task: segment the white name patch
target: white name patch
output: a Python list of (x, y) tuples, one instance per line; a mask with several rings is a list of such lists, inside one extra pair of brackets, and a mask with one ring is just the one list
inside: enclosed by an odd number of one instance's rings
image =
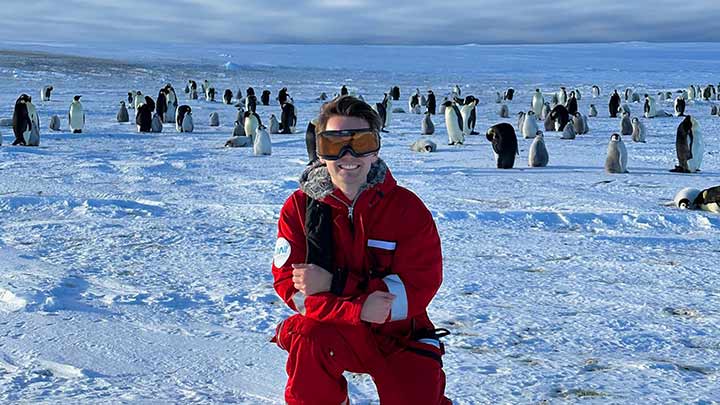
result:
[(396, 243), (394, 242), (379, 240), (372, 239), (368, 239), (368, 247), (371, 247), (386, 250), (392, 251), (396, 249)]
[(282, 267), (286, 262), (291, 254), (291, 247), (288, 241), (285, 238), (281, 237), (276, 241), (273, 259), (273, 264), (278, 268)]

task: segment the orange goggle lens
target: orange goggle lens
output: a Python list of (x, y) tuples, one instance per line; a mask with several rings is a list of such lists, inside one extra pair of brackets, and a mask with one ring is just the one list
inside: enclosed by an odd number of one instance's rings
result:
[(316, 147), (317, 155), (327, 160), (337, 160), (346, 152), (356, 157), (360, 157), (367, 156), (380, 150), (380, 139), (378, 134), (368, 128), (363, 129), (338, 130), (324, 131), (316, 135)]

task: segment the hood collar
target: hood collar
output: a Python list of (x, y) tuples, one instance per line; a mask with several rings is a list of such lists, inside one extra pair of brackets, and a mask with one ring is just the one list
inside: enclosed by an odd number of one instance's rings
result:
[[(307, 195), (316, 200), (320, 200), (329, 195), (336, 189), (331, 180), (326, 164), (316, 160), (304, 169), (300, 179), (300, 189)], [(386, 164), (380, 157), (376, 162), (372, 164), (368, 174), (366, 184), (361, 187), (360, 191), (366, 190), (384, 182), (388, 169)]]

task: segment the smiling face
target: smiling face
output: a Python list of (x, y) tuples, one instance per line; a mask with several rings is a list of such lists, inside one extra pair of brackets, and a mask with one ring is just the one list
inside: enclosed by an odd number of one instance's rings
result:
[[(333, 184), (342, 191), (349, 199), (354, 199), (362, 185), (366, 183), (368, 174), (372, 164), (378, 160), (377, 154), (363, 157), (355, 157), (347, 151), (346, 153), (336, 160), (327, 160), (321, 159), (327, 166)], [(357, 117), (333, 115), (329, 118), (326, 125), (325, 130), (340, 130), (362, 128), (368, 128), (369, 124), (365, 119)]]

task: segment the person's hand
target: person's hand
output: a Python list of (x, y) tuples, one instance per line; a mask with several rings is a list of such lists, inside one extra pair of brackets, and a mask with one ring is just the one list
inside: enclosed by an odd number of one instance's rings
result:
[(295, 288), (307, 296), (313, 295), (318, 293), (330, 291), (333, 277), (331, 273), (319, 266), (312, 264), (298, 263), (300, 264), (292, 264), (293, 270), (293, 278), (292, 278)]
[(370, 294), (364, 303), (361, 312), (360, 319), (367, 322), (379, 324), (384, 323), (390, 313), (393, 302), (396, 296), (390, 293), (382, 291), (375, 291)]

